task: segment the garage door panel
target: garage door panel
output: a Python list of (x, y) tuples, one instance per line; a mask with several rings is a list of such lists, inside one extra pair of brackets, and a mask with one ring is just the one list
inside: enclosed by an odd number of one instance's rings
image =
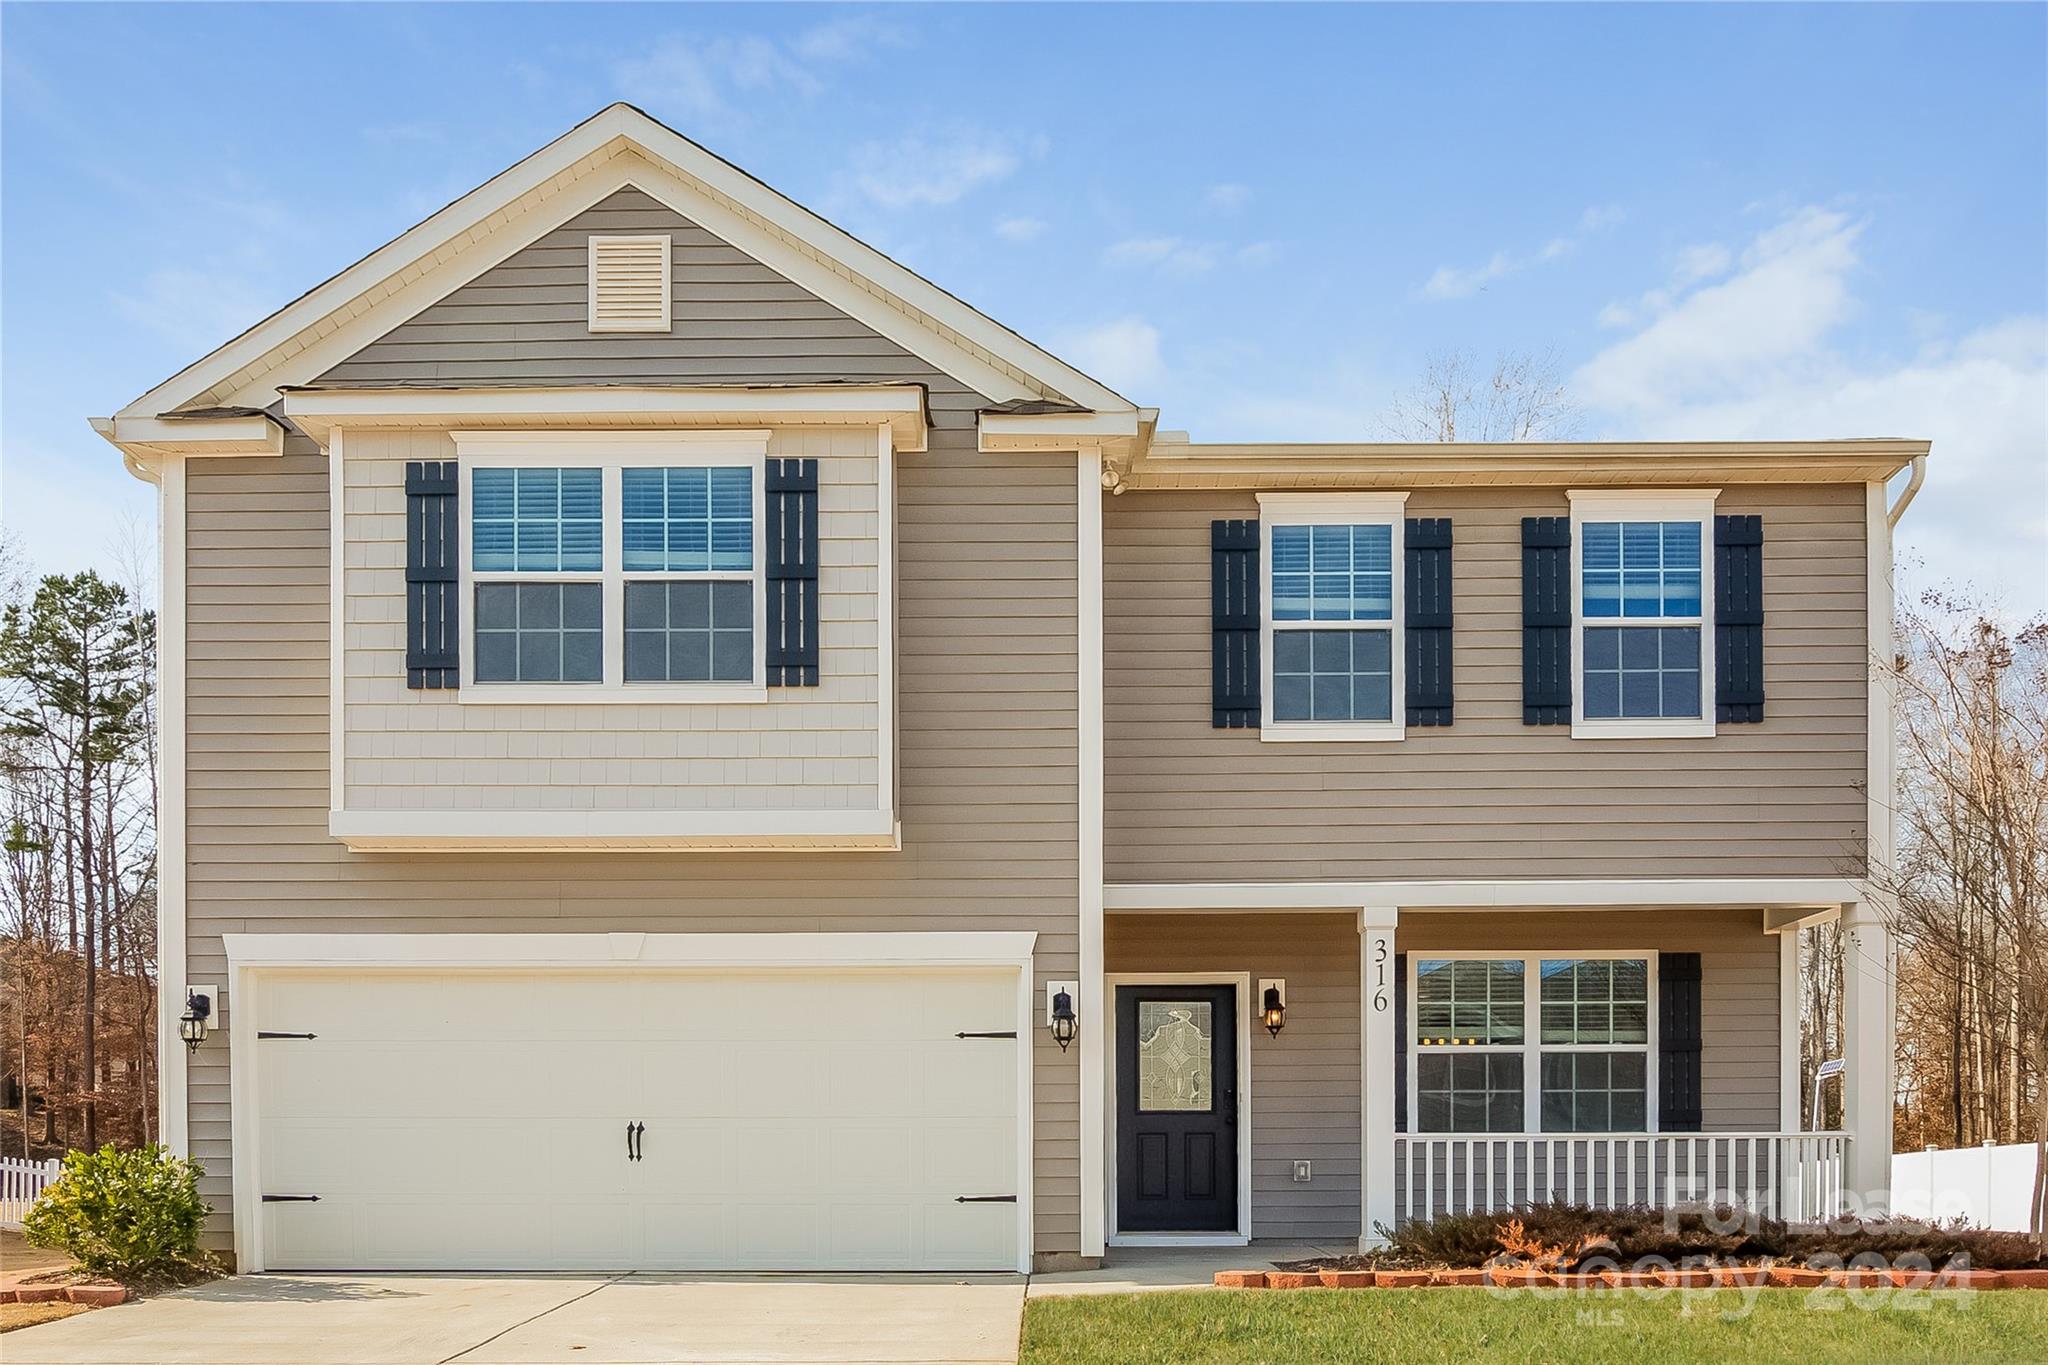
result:
[[(257, 977), (261, 1027), (313, 1031), (317, 1040), (265, 1040), (256, 1054), (258, 1180), (264, 1193), (318, 1193), (321, 1203), (263, 1205), (266, 1264), (279, 1269), (1006, 1269), (1015, 1266), (1018, 1210), (1014, 1204), (957, 1205), (958, 1194), (1013, 1194), (1017, 1177), (1017, 1042), (955, 1039), (954, 1032), (1015, 1027), (1016, 976), (993, 972), (904, 972), (864, 973), (275, 973)], [(626, 1160), (626, 1123), (644, 1122), (640, 1161)]]
[(821, 1098), (829, 1093), (831, 1057), (828, 1046), (815, 1039), (806, 1042), (784, 1043), (754, 1041), (734, 1044), (730, 1061), (735, 1115), (743, 1116), (776, 1117), (815, 1117), (820, 1111)]

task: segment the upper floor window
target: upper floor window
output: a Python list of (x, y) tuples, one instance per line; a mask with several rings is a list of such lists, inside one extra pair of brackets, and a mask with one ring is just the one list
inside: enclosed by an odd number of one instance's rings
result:
[(1414, 1127), (1424, 1133), (1572, 1132), (1623, 1133), (1647, 1131), (1650, 1117), (1652, 955), (1623, 953), (1568, 956), (1414, 957), (1412, 1001)]
[(1711, 736), (1712, 732), (1711, 567), (1705, 548), (1710, 542), (1715, 493), (1604, 492), (1572, 494), (1576, 657), (1579, 669), (1573, 732), (1581, 737)]
[(1401, 621), (1401, 530), (1405, 494), (1261, 494), (1263, 609), (1263, 739), (1399, 739), (1403, 733)]
[(473, 624), (464, 645), (464, 700), (537, 700), (545, 684), (547, 700), (759, 700), (766, 696), (760, 649), (765, 603), (759, 525), (765, 437), (698, 439), (687, 433), (459, 433), (467, 526), (464, 586)]

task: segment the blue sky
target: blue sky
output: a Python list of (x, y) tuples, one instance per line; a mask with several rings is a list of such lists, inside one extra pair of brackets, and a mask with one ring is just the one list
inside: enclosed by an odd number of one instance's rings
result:
[(6, 4), (0, 136), (0, 516), (42, 570), (103, 561), (124, 520), (152, 504), (84, 420), (108, 412), (614, 99), (627, 98), (1145, 404), (1198, 439), (1371, 439), (1433, 350), (1554, 352), (1589, 437), (1929, 436), (1937, 442), (1929, 486), (1901, 530), (1915, 580), (1970, 579), (2022, 611), (2048, 606), (2048, 9), (2041, 6), (1381, 7), (65, 6)]

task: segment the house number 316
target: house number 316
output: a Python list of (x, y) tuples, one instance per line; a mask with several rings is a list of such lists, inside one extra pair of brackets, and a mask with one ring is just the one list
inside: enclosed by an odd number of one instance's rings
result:
[(1372, 1006), (1375, 1012), (1385, 1012), (1391, 1007), (1388, 991), (1388, 962), (1390, 954), (1389, 944), (1385, 937), (1376, 937), (1372, 944), (1372, 959), (1374, 976)]

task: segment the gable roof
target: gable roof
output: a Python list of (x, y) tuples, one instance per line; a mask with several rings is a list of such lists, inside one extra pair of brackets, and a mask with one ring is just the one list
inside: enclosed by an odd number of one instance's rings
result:
[(284, 388), (308, 383), (344, 357), (499, 262), (551, 227), (628, 183), (636, 186), (996, 402), (1052, 400), (1108, 412), (1134, 412), (1130, 401), (628, 103), (613, 104), (129, 403), (118, 416), (147, 417), (198, 407), (267, 407)]

